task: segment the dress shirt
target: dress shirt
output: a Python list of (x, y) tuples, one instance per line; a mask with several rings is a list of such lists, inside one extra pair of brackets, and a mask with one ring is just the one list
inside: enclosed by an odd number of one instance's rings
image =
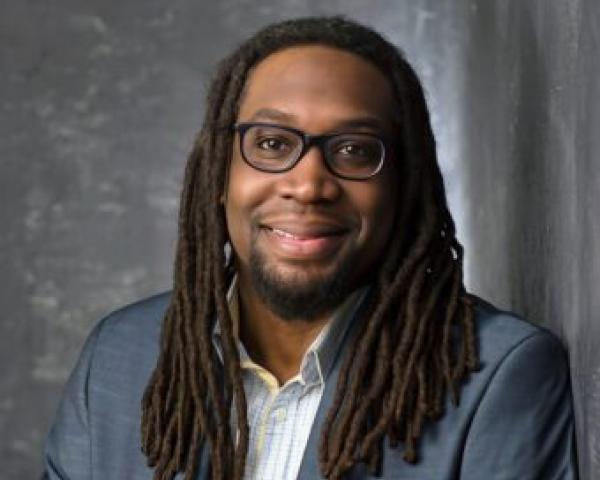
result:
[[(248, 405), (248, 422), (250, 430), (249, 446), (244, 479), (249, 480), (296, 480), (308, 439), (323, 392), (325, 383), (334, 358), (339, 349), (357, 308), (361, 304), (367, 289), (363, 288), (354, 292), (334, 313), (330, 322), (326, 324), (304, 354), (298, 374), (281, 385), (273, 374), (252, 360), (241, 341), (237, 341), (242, 371), (243, 383)], [(239, 332), (239, 290), (236, 276), (233, 281), (228, 293), (229, 309), (235, 332)], [(222, 358), (221, 330), (217, 321), (213, 331), (213, 342), (218, 354)], [(232, 430), (237, 428), (235, 412), (232, 412)]]

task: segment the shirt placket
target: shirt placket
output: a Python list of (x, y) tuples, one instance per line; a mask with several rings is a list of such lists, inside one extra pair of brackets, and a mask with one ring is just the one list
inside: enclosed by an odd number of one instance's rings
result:
[(264, 431), (262, 437), (256, 440), (262, 441), (258, 461), (259, 468), (256, 472), (260, 474), (254, 478), (281, 480), (288, 478), (287, 472), (290, 461), (290, 456), (294, 454), (291, 447), (294, 428), (294, 421), (298, 398), (298, 385), (294, 383), (285, 386), (277, 391), (263, 414), (263, 422)]

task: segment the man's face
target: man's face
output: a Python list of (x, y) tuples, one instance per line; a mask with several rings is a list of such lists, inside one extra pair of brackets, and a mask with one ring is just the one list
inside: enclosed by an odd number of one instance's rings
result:
[[(225, 205), (229, 236), (234, 251), (241, 289), (255, 293), (281, 317), (309, 320), (313, 317), (330, 312), (351, 291), (366, 281), (368, 275), (382, 264), (395, 215), (398, 184), (396, 160), (388, 147), (383, 169), (373, 177), (360, 181), (339, 178), (329, 171), (319, 147), (313, 146), (292, 170), (280, 173), (265, 173), (244, 163), (236, 137), (230, 166)], [(256, 66), (250, 74), (240, 105), (238, 122), (260, 122), (292, 127), (313, 135), (343, 132), (365, 132), (382, 135), (391, 134), (394, 101), (389, 82), (377, 68), (354, 54), (324, 46), (302, 46), (285, 49), (270, 55)]]

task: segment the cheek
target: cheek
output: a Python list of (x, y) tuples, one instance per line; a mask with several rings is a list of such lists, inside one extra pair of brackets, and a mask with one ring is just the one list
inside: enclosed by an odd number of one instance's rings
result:
[(247, 248), (243, 246), (248, 242), (247, 238), (249, 238), (248, 230), (241, 224), (240, 220), (241, 216), (240, 211), (233, 206), (231, 199), (228, 199), (225, 207), (226, 221), (229, 240), (236, 254), (243, 256), (243, 252)]
[(232, 161), (229, 175), (226, 196), (226, 211), (230, 212), (232, 216), (239, 216), (238, 220), (244, 220), (248, 221), (248, 216), (256, 207), (262, 203), (268, 194), (269, 186), (269, 178), (264, 174), (248, 166), (241, 160), (234, 158)]
[(371, 233), (377, 232), (379, 234), (374, 236), (379, 237), (385, 233), (389, 233), (395, 215), (396, 201), (391, 185), (382, 184), (373, 188), (369, 191), (362, 192), (360, 196), (361, 208), (363, 216)]
[(397, 202), (396, 197), (397, 189), (387, 178), (381, 181), (371, 185), (361, 191), (355, 193), (356, 204), (360, 206), (363, 225), (360, 242), (365, 246), (366, 260), (371, 261), (380, 256), (391, 234), (396, 214)]
[(225, 200), (225, 213), (229, 238), (238, 257), (243, 260), (248, 257), (252, 231), (252, 215), (255, 209), (262, 201), (266, 187), (263, 179), (256, 175), (256, 171), (245, 165), (242, 160), (234, 157), (231, 163)]
[(230, 166), (230, 170), (228, 176), (228, 182), (226, 186), (225, 207), (226, 222), (230, 241), (234, 251), (238, 257), (243, 257), (247, 248), (243, 246), (249, 241), (246, 238), (248, 237), (247, 229), (240, 222), (246, 215), (244, 211), (244, 193), (242, 189), (238, 187), (240, 183), (239, 179), (241, 174), (237, 160), (233, 159)]

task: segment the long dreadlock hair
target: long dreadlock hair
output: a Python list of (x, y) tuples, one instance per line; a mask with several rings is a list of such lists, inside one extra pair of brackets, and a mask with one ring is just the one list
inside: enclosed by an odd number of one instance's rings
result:
[[(463, 250), (456, 238), (454, 223), (448, 209), (425, 98), (418, 78), (399, 50), (371, 29), (340, 17), (302, 18), (271, 25), (254, 35), (223, 61), (209, 91), (204, 123), (188, 159), (181, 201), (172, 299), (164, 318), (159, 359), (142, 401), (142, 447), (157, 480), (171, 480), (177, 472), (184, 472), (185, 480), (195, 479), (201, 443), (208, 442), (212, 479), (217, 480), (243, 478), (249, 439), (246, 402), (238, 352), (226, 298), (229, 278), (224, 250), (228, 238), (221, 196), (224, 190), (234, 137), (231, 127), (236, 122), (240, 98), (252, 67), (270, 54), (288, 47), (310, 44), (326, 45), (356, 54), (375, 65), (390, 80), (397, 104), (398, 122), (395, 140), (400, 153), (403, 188), (397, 193), (399, 209), (389, 246), (367, 300), (366, 315), (359, 321), (358, 332), (345, 354), (333, 401), (322, 429), (319, 452), (320, 470), (327, 479), (338, 479), (356, 463), (366, 463), (375, 474), (380, 467), (381, 450), (386, 436), (392, 447), (403, 446), (404, 460), (415, 463), (423, 424), (441, 415), (448, 394), (456, 405), (461, 381), (478, 366), (472, 299), (463, 287)], [(210, 337), (215, 320), (219, 322), (223, 340), (222, 360), (217, 359)], [(232, 430), (230, 416), (234, 408), (238, 426)]]

